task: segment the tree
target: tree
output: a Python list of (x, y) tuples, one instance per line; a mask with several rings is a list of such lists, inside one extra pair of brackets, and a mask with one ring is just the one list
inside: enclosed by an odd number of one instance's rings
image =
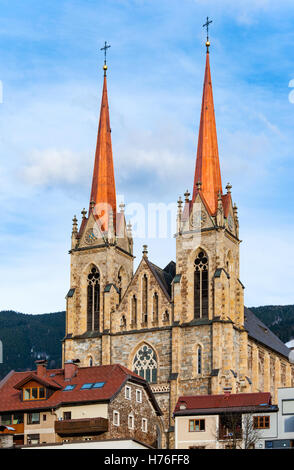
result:
[(255, 448), (256, 443), (260, 440), (260, 430), (255, 428), (254, 425), (254, 420), (253, 413), (251, 412), (243, 415), (242, 418), (243, 441), (243, 448), (246, 449)]

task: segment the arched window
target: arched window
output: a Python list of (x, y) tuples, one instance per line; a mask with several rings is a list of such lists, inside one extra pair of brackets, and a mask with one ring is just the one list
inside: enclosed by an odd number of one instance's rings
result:
[(137, 299), (135, 295), (134, 294), (131, 300), (131, 308), (132, 324), (135, 325), (136, 325), (137, 321)]
[(151, 383), (157, 383), (157, 369), (158, 371), (157, 358), (155, 352), (149, 345), (143, 344), (140, 348), (135, 355), (133, 362), (133, 371), (142, 377), (146, 380)]
[(119, 292), (119, 302), (121, 301), (122, 293), (122, 283), (121, 268), (118, 273), (118, 278), (117, 285)]
[(154, 322), (158, 321), (159, 302), (159, 301), (157, 292), (155, 292), (153, 296), (153, 320)]
[(168, 320), (169, 322), (169, 311), (167, 310), (166, 309), (163, 315), (163, 321), (167, 322)]
[(100, 275), (99, 270), (95, 267), (93, 267), (88, 275), (87, 282), (88, 280), (87, 291), (87, 331), (95, 330), (99, 330), (100, 301)]
[(206, 254), (202, 249), (195, 260), (194, 283), (194, 318), (208, 318), (208, 259)]
[(147, 323), (148, 319), (148, 279), (146, 274), (144, 274), (142, 281), (142, 321), (143, 323)]
[(125, 328), (126, 326), (126, 316), (124, 315), (122, 315), (120, 324), (121, 328)]
[(199, 345), (197, 349), (197, 374), (202, 374), (202, 347)]
[(91, 356), (89, 359), (89, 366), (92, 367), (93, 365), (93, 359)]

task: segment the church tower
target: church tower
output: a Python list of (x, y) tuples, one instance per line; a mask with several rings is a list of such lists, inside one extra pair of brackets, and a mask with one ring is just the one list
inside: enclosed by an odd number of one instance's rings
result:
[(247, 369), (246, 355), (247, 345), (247, 336), (244, 326), (243, 286), (239, 279), (239, 225), (236, 205), (232, 204), (231, 185), (227, 184), (225, 194), (222, 186), (210, 67), (209, 43), (207, 43), (206, 61), (195, 172), (192, 195), (187, 190), (183, 208), (181, 199), (178, 203), (178, 213), (176, 243), (176, 280), (174, 280), (174, 321), (182, 325), (181, 332), (182, 353), (179, 362), (184, 360), (192, 362), (182, 374), (182, 387), (186, 376), (188, 389), (194, 388), (194, 393), (201, 393), (201, 389), (209, 393), (222, 393), (228, 389), (233, 393), (247, 391), (249, 384), (246, 379)]
[(67, 295), (66, 328), (63, 356), (66, 360), (73, 359), (72, 338), (96, 338), (95, 348), (88, 348), (84, 365), (109, 363), (109, 337), (111, 314), (117, 307), (133, 275), (133, 243), (130, 225), (126, 226), (123, 203), (120, 207), (120, 213), (117, 208), (109, 110), (107, 89), (106, 62), (103, 67), (104, 72), (102, 98), (93, 173), (88, 215), (85, 209), (81, 210), (82, 218), (79, 228), (76, 215), (73, 219), (70, 256), (71, 260), (70, 289)]

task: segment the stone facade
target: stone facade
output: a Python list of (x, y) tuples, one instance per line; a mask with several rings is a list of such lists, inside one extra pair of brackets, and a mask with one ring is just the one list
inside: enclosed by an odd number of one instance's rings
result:
[[(132, 273), (133, 260), (132, 253), (122, 252), (115, 243), (89, 247), (80, 245), (80, 240), (76, 239), (71, 251), (71, 289), (75, 289), (73, 296), (67, 299), (67, 333), (64, 343), (64, 360), (79, 359), (82, 366), (119, 363), (134, 371), (134, 358), (141, 347), (151, 348), (156, 358), (157, 377), (155, 382), (151, 381), (151, 387), (164, 414), (164, 432), (163, 445), (173, 447), (173, 431), (174, 423), (172, 415), (178, 396), (192, 394), (218, 394), (228, 390), (234, 393), (268, 391), (272, 393), (274, 404), (277, 400), (277, 387), (293, 385), (293, 368), (285, 356), (252, 339), (245, 328), (243, 287), (239, 279), (239, 258), (238, 219), (231, 203), (231, 213), (234, 218), (229, 227), (227, 217), (222, 216), (222, 226), (208, 213), (201, 220), (200, 237), (189, 218), (185, 217), (186, 210), (184, 206), (176, 237), (176, 269), (169, 294), (158, 276), (159, 268), (149, 262), (146, 248), (136, 273)], [(194, 285), (195, 259), (201, 250), (208, 256), (208, 316), (201, 318), (194, 318)], [(100, 271), (100, 317), (99, 330), (87, 331), (86, 319), (87, 301), (86, 276), (93, 265)], [(200, 194), (194, 203), (201, 206), (201, 212), (205, 210)], [(120, 292), (117, 288), (119, 274)], [(134, 308), (134, 295), (137, 303)], [(199, 348), (201, 356), (199, 365)]]

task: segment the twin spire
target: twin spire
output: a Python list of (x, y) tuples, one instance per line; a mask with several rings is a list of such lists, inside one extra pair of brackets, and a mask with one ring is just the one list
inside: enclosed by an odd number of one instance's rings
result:
[(218, 148), (217, 136), (211, 78), (209, 55), (209, 44), (207, 40), (206, 47), (207, 45), (206, 61), (200, 121), (198, 143), (192, 202), (194, 202), (197, 194), (200, 191), (205, 200), (212, 216), (216, 214), (218, 201), (218, 195), (222, 190), (221, 175)]
[(110, 123), (107, 90), (106, 63), (104, 63), (104, 76), (102, 97), (96, 149), (90, 201), (89, 214), (92, 206), (96, 207), (94, 213), (95, 217), (100, 219), (103, 231), (107, 231), (110, 225), (116, 226), (116, 196), (114, 171)]
[[(206, 43), (207, 50), (202, 102), (199, 132), (196, 165), (192, 201), (194, 202), (198, 192), (203, 197), (208, 208), (212, 215), (216, 215), (218, 204), (219, 193), (222, 193), (222, 187), (217, 138), (210, 68), (209, 57), (209, 48), (210, 44), (208, 40)], [(91, 193), (89, 214), (95, 204), (94, 216), (102, 221), (102, 231), (107, 231), (110, 225), (116, 228), (116, 197), (114, 171), (111, 136), (107, 90), (107, 83), (106, 72), (107, 68), (105, 59), (104, 66), (104, 79), (99, 123)], [(106, 45), (102, 49), (106, 51)]]

